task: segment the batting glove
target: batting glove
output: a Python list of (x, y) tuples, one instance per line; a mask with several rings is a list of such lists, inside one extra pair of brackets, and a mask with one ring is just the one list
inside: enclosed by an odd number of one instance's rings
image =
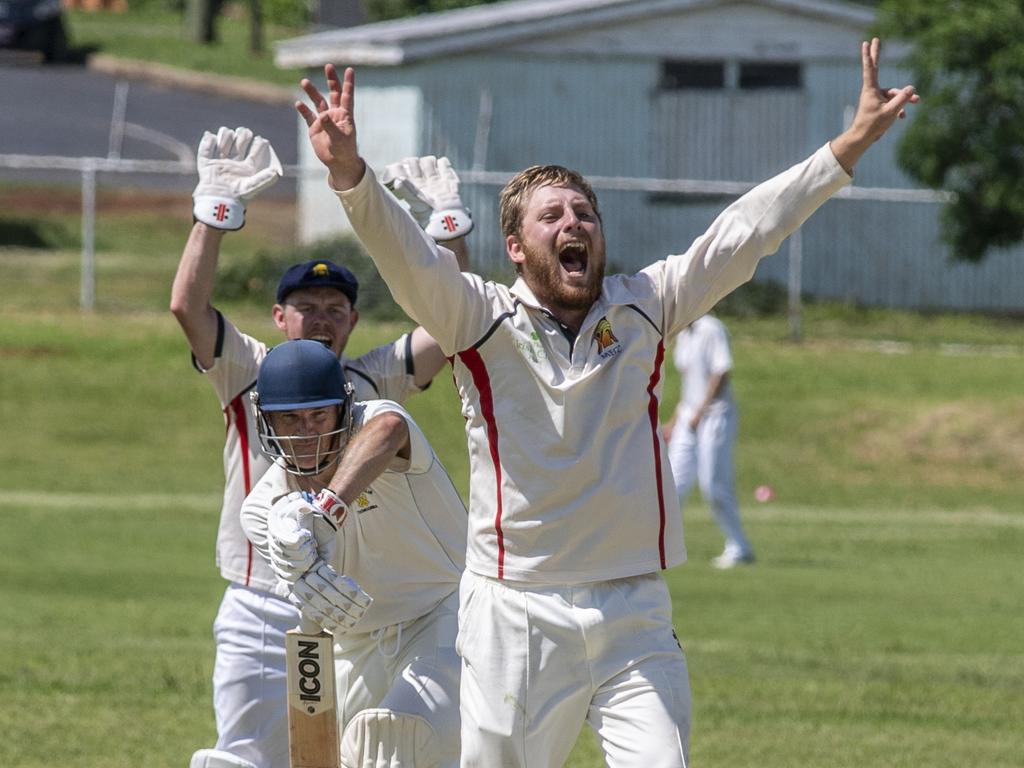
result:
[(372, 598), (350, 577), (339, 574), (327, 563), (319, 560), (312, 569), (294, 583), (288, 598), (299, 610), (303, 621), (313, 623), (334, 634), (341, 634), (349, 631), (357, 624), (373, 602)]
[(193, 193), (193, 214), (196, 220), (217, 229), (238, 230), (245, 224), (245, 202), (275, 183), (283, 175), (283, 169), (270, 143), (247, 128), (239, 127), (234, 130), (221, 127), (216, 135), (205, 131), (198, 148), (197, 165), (199, 181)]
[(469, 235), (474, 225), (470, 211), (465, 207), (459, 195), (459, 178), (446, 157), (429, 156), (408, 158), (387, 166), (382, 174), (382, 181), (396, 197), (406, 202), (409, 206), (410, 212), (423, 230), (436, 241), (442, 242)]
[(336, 529), (341, 527), (348, 513), (349, 509), (348, 505), (338, 496), (328, 488), (324, 488), (314, 497), (313, 504), (319, 514), (323, 516), (329, 524), (333, 524)]
[(271, 568), (279, 579), (289, 584), (293, 584), (308, 571), (320, 559), (330, 559), (333, 552), (332, 544), (336, 534), (336, 526), (317, 512), (318, 508), (301, 492), (294, 492), (278, 500), (271, 509), (268, 516), (268, 547)]

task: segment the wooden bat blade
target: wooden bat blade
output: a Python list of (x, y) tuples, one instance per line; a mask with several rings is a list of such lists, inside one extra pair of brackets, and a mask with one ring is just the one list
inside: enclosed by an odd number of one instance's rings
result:
[(324, 632), (309, 635), (295, 628), (286, 633), (289, 745), (291, 768), (339, 768), (339, 746), (332, 635)]

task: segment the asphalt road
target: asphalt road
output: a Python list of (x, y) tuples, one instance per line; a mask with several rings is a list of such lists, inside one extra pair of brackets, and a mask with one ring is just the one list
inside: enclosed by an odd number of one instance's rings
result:
[[(194, 160), (195, 149), (204, 131), (219, 127), (245, 125), (271, 141), (283, 165), (297, 163), (298, 117), (287, 104), (269, 104), (229, 95), (220, 95), (139, 78), (115, 76), (77, 65), (53, 66), (0, 59), (0, 153), (76, 157), (109, 157), (112, 148), (111, 135), (119, 82), (121, 88), (124, 122), (123, 139), (114, 142), (114, 152), (124, 158), (147, 160)], [(194, 176), (100, 174), (100, 183), (124, 181), (126, 186), (152, 187), (169, 190), (191, 189), (195, 182)], [(71, 172), (24, 170), (0, 167), (0, 179), (59, 181), (79, 184), (78, 174)], [(295, 183), (287, 178), (270, 190), (276, 195), (294, 195)]]

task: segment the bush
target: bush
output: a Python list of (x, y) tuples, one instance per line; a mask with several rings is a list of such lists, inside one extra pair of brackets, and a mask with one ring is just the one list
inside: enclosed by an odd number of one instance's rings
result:
[(742, 318), (762, 317), (781, 314), (786, 311), (788, 304), (788, 291), (785, 286), (775, 281), (766, 280), (746, 283), (721, 300), (715, 307), (715, 312), (721, 315)]
[(310, 260), (328, 260), (347, 267), (354, 273), (359, 281), (357, 307), (362, 317), (384, 321), (399, 321), (408, 319), (392, 298), (389, 290), (369, 257), (353, 238), (339, 238), (320, 241), (311, 245), (278, 252), (259, 251), (251, 261), (224, 267), (219, 272), (216, 294), (218, 299), (249, 301), (262, 305), (272, 304), (275, 300), (276, 287), (284, 271), (292, 265)]

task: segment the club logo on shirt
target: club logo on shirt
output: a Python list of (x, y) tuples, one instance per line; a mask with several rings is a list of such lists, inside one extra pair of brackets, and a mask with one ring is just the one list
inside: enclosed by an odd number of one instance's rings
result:
[(593, 337), (598, 346), (598, 353), (600, 357), (606, 359), (617, 355), (621, 350), (621, 344), (613, 332), (611, 324), (606, 317), (602, 317), (595, 329)]
[(370, 495), (373, 493), (372, 489), (367, 489), (356, 498), (350, 506), (359, 514), (376, 509), (378, 505), (377, 505), (370, 499)]
[(547, 358), (546, 353), (537, 332), (533, 331), (527, 339), (514, 338), (513, 342), (516, 347), (524, 356), (529, 358), (532, 362), (537, 363)]

